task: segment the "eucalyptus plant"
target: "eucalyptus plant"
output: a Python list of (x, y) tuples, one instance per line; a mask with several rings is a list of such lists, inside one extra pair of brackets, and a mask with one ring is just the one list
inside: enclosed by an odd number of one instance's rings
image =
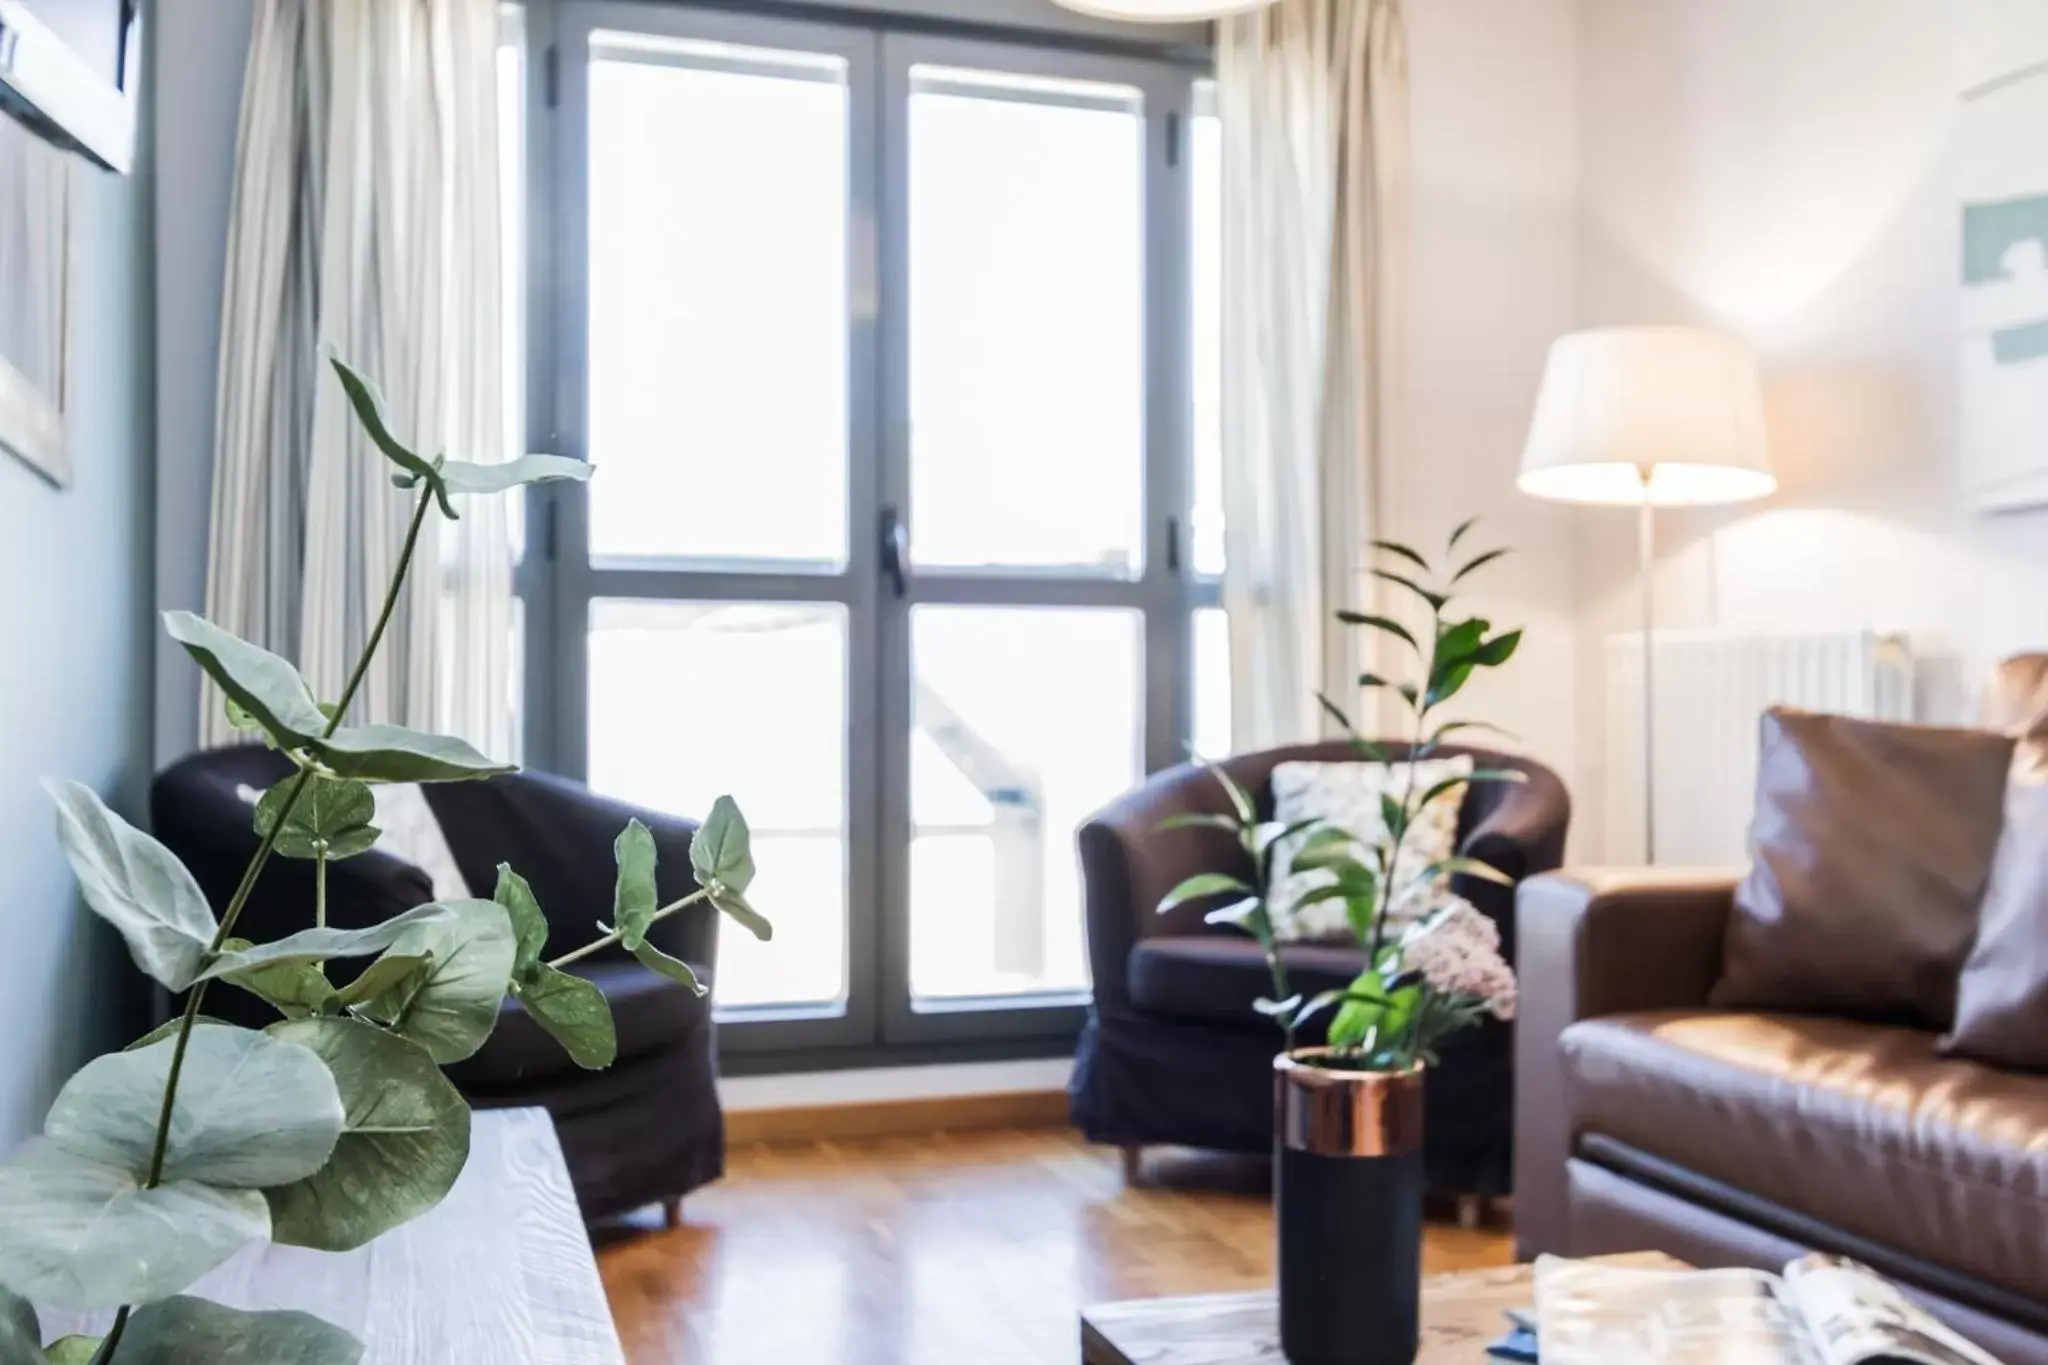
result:
[[(1254, 1004), (1284, 1030), (1286, 1048), (1294, 1052), (1300, 1028), (1332, 1009), (1323, 1064), (1358, 1069), (1405, 1069), (1430, 1058), (1442, 1037), (1491, 1013), (1510, 1017), (1514, 1001), (1513, 973), (1499, 956), (1499, 929), (1466, 902), (1445, 895), (1436, 909), (1397, 937), (1391, 933), (1394, 908), (1418, 889), (1439, 887), (1458, 874), (1509, 885), (1512, 879), (1481, 859), (1455, 855), (1414, 866), (1408, 836), (1436, 802), (1459, 799), (1470, 783), (1523, 781), (1517, 770), (1495, 768), (1450, 775), (1422, 786), (1419, 764), (1438, 756), (1452, 735), (1499, 728), (1475, 720), (1441, 719), (1441, 711), (1479, 671), (1501, 667), (1515, 654), (1523, 633), (1456, 610), (1456, 591), (1470, 576), (1508, 553), (1503, 548), (1460, 557), (1476, 518), (1460, 523), (1448, 536), (1440, 565), (1408, 544), (1384, 540), (1371, 542), (1383, 560), (1370, 571), (1414, 600), (1423, 623), (1418, 629), (1388, 615), (1341, 610), (1335, 616), (1348, 627), (1373, 631), (1407, 667), (1360, 675), (1362, 694), (1395, 697), (1411, 723), (1401, 795), (1382, 794), (1377, 837), (1369, 838), (1320, 817), (1288, 823), (1260, 819), (1253, 797), (1221, 767), (1205, 763), (1226, 794), (1229, 813), (1191, 813), (1169, 818), (1160, 828), (1208, 827), (1231, 833), (1252, 865), (1249, 881), (1233, 873), (1204, 872), (1185, 879), (1160, 901), (1160, 913), (1202, 899), (1235, 898), (1205, 915), (1206, 922), (1238, 928), (1259, 942), (1270, 973), (1273, 993)], [(1291, 849), (1290, 869), (1326, 874), (1293, 908), (1336, 900), (1368, 965), (1347, 986), (1306, 996), (1292, 988), (1268, 888), (1276, 855), (1283, 846)], [(1387, 748), (1361, 734), (1340, 705), (1319, 693), (1318, 702), (1363, 759), (1391, 762)]]
[[(613, 943), (701, 995), (705, 987), (647, 936), (656, 922), (705, 901), (765, 940), (771, 927), (744, 898), (754, 871), (746, 822), (729, 797), (715, 803), (690, 848), (696, 891), (658, 905), (653, 835), (635, 820), (617, 836), (615, 901), (600, 940), (549, 959), (547, 921), (526, 881), (502, 864), (492, 898), (436, 901), (359, 930), (327, 925), (326, 868), (375, 844), (373, 783), (467, 781), (512, 771), (459, 739), (389, 724), (350, 725), (347, 715), (392, 618), (430, 511), (456, 518), (455, 494), (497, 494), (539, 481), (588, 478), (588, 464), (543, 454), (492, 465), (421, 456), (393, 435), (372, 384), (337, 359), (332, 363), (357, 418), (415, 499), (411, 519), (376, 622), (337, 700), (323, 703), (289, 662), (185, 611), (166, 613), (165, 628), (223, 693), (231, 720), (292, 760), (293, 773), (263, 795), (252, 814), (259, 845), (217, 919), (192, 875), (163, 844), (122, 820), (82, 784), (51, 780), (60, 840), (89, 907), (119, 930), (137, 967), (184, 1002), (174, 1020), (74, 1073), (54, 1100), (40, 1137), (0, 1171), (0, 1365), (209, 1365), (228, 1360), (353, 1365), (363, 1346), (342, 1329), (300, 1312), (241, 1312), (181, 1292), (241, 1248), (260, 1239), (332, 1251), (355, 1249), (436, 1206), (466, 1165), (471, 1111), (440, 1069), (479, 1051), (511, 996), (585, 1069), (613, 1062), (617, 1041), (605, 996), (566, 966)], [(271, 943), (252, 943), (233, 932), (254, 886), (272, 856), (312, 861), (315, 890), (306, 928)], [(74, 1311), (116, 1310), (107, 1335), (42, 1342), (33, 1302)], [(253, 994), (279, 1013), (261, 1031), (228, 1025), (203, 1012), (215, 984)]]

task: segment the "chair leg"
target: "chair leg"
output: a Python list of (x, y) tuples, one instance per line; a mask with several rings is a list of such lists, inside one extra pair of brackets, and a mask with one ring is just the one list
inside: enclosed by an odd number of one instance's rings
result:
[(662, 1201), (663, 1220), (665, 1228), (672, 1229), (682, 1226), (682, 1197), (678, 1196)]
[(1486, 1210), (1486, 1201), (1482, 1196), (1468, 1194), (1459, 1196), (1457, 1202), (1457, 1221), (1460, 1228), (1469, 1231), (1478, 1229), (1483, 1223)]
[(1143, 1186), (1143, 1147), (1139, 1145), (1126, 1145), (1120, 1148), (1124, 1183), (1127, 1187), (1138, 1188)]

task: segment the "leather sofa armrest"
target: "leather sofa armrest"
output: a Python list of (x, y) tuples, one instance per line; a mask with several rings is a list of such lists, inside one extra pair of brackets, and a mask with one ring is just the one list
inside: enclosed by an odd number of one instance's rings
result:
[(1572, 869), (1529, 879), (1518, 890), (1517, 967), (1520, 989), (1516, 1044), (1516, 1215), (1518, 1256), (1563, 1252), (1566, 1244), (1566, 1169), (1574, 1136), (1559, 1077), (1559, 1039), (1565, 1028), (1582, 1019), (1628, 1011), (1705, 1008), (1720, 971), (1724, 936), (1738, 871), (1639, 869)]

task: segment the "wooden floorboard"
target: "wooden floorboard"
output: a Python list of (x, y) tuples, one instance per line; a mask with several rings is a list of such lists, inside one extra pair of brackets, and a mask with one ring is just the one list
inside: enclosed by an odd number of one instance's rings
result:
[(728, 1110), (725, 1117), (728, 1144), (737, 1147), (760, 1143), (817, 1142), (990, 1129), (1035, 1129), (1065, 1126), (1071, 1101), (1064, 1090), (1044, 1090), (751, 1110)]
[[(1117, 1153), (1056, 1129), (957, 1133), (735, 1147), (725, 1180), (690, 1197), (682, 1228), (626, 1236), (600, 1248), (600, 1271), (631, 1365), (1075, 1365), (1080, 1305), (1110, 1299), (1256, 1288), (1271, 1282), (1273, 1251), (1264, 1162), (1156, 1151), (1148, 1155), (1146, 1188), (1126, 1189)], [(1506, 1230), (1431, 1224), (1424, 1261), (1429, 1272), (1504, 1264), (1512, 1259)]]

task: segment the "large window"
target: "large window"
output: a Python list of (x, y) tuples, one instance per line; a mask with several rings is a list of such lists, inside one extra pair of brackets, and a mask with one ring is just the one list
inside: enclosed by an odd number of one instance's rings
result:
[(1186, 70), (1156, 61), (667, 7), (566, 3), (553, 10), (555, 102), (535, 124), (544, 221), (535, 231), (532, 423), (600, 468), (591, 484), (536, 493), (549, 555), (528, 570), (530, 741), (539, 761), (622, 798), (692, 815), (729, 790), (750, 815), (761, 869), (754, 899), (778, 926), (770, 944), (724, 928), (714, 992), (729, 1044), (745, 1049), (1060, 1034), (1075, 1028), (1088, 983), (1074, 832), (1092, 811), (1217, 732), (1215, 690), (1190, 688), (1191, 661), (1216, 657), (1220, 557), (1210, 414), (1197, 410), (1218, 324), (1189, 298), (1214, 263), (1214, 232), (1197, 233), (1190, 170), (1215, 151)]

